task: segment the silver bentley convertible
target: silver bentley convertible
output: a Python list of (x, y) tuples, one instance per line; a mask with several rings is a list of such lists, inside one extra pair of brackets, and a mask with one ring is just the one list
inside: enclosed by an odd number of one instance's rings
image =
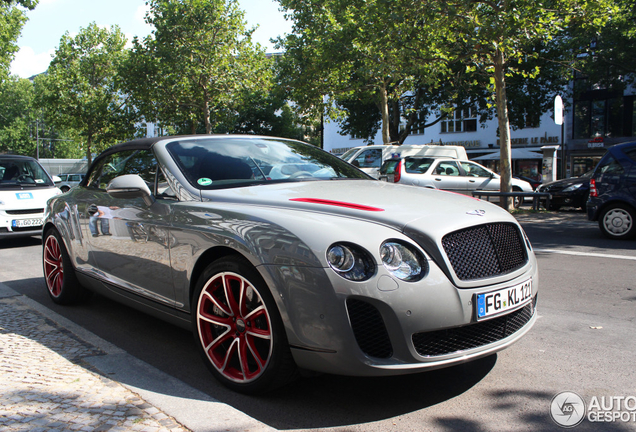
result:
[(504, 349), (526, 334), (535, 322), (538, 281), (536, 260), (525, 232), (508, 212), (487, 202), (447, 192), (376, 181), (353, 166), (309, 144), (291, 140), (259, 136), (203, 135), (148, 138), (115, 145), (96, 158), (80, 185), (48, 201), (43, 229), (43, 268), (50, 299), (59, 304), (77, 303), (95, 292), (192, 330), (199, 350), (210, 371), (226, 386), (243, 393), (258, 393), (284, 385), (295, 378), (301, 369), (336, 374), (370, 376), (414, 373), (476, 359)]

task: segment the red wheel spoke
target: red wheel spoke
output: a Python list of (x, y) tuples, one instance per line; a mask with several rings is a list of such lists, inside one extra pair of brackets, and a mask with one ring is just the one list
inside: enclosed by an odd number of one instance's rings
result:
[(223, 360), (222, 366), (220, 368), (221, 372), (225, 373), (227, 375), (231, 375), (230, 371), (227, 368), (231, 358), (235, 352), (240, 358), (239, 347), (239, 342), (238, 337), (232, 341), (232, 343), (228, 349)]
[(241, 285), (239, 296), (239, 300), (236, 299), (230, 283), (231, 280), (237, 280), (236, 276), (225, 274), (223, 276), (223, 285), (225, 293), (226, 298), (229, 306), (234, 316), (240, 316), (240, 310), (239, 303), (240, 299), (243, 289), (244, 284), (242, 279), (238, 279)]

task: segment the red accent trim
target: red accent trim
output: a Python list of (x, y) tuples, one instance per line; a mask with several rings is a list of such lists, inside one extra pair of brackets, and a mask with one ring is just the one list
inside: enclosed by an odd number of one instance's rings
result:
[(394, 180), (393, 178), (394, 183), (398, 183), (399, 182), (401, 178), (402, 165), (404, 162), (405, 164), (404, 159), (398, 159), (395, 169), (394, 174)]
[(345, 202), (330, 200), (311, 198), (294, 198), (289, 201), (303, 202), (317, 204), (337, 206), (354, 209), (366, 211), (384, 211), (384, 209), (363, 205)]

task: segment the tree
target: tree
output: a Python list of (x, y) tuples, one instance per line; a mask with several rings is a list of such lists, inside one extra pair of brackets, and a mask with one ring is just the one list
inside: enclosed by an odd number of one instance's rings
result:
[[(553, 0), (549, 1), (529, 0), (450, 0), (434, 4), (443, 27), (453, 30), (460, 36), (454, 46), (458, 57), (463, 58), (468, 67), (484, 72), (489, 76), (499, 128), (502, 175), (501, 190), (505, 192), (511, 192), (511, 161), (509, 103), (507, 93), (507, 78), (516, 75), (532, 78), (538, 77), (541, 72), (541, 67), (538, 63), (533, 71), (517, 66), (526, 64), (528, 59), (535, 61), (542, 58), (543, 50), (536, 50), (537, 45), (545, 47), (556, 38), (564, 37), (563, 31), (572, 21), (587, 22), (586, 27), (602, 21), (608, 6), (605, 1), (569, 0)], [(505, 207), (511, 209), (511, 202), (506, 198)]]
[(37, 5), (38, 0), (2, 0), (0, 3), (0, 74), (4, 75), (3, 78), (8, 76), (9, 68), (15, 54), (19, 49), (16, 42), (24, 24), (27, 20), (25, 13), (15, 5), (22, 6), (31, 10)]
[(154, 120), (183, 129), (182, 125), (189, 125), (191, 133), (196, 133), (199, 124), (203, 124), (205, 133), (212, 133), (215, 127), (231, 129), (243, 96), (251, 94), (257, 89), (265, 89), (270, 85), (272, 73), (271, 65), (261, 47), (252, 43), (251, 38), (252, 31), (245, 28), (244, 14), (238, 7), (237, 0), (149, 0), (150, 11), (146, 18), (147, 22), (155, 27), (153, 33), (142, 41), (135, 39), (133, 52), (125, 72), (127, 90), (135, 99), (136, 104), (147, 119)]
[(32, 136), (31, 131), (35, 130), (37, 115), (34, 106), (34, 95), (33, 84), (27, 79), (22, 79), (15, 77), (10, 77), (0, 84), (0, 98), (3, 102), (0, 106), (0, 152), (11, 152), (24, 155), (36, 156), (36, 143)]
[(93, 154), (115, 142), (134, 137), (137, 113), (130, 104), (128, 96), (120, 91), (118, 71), (127, 54), (125, 48), (126, 38), (118, 27), (114, 26), (109, 30), (100, 28), (94, 22), (86, 28), (81, 29), (76, 37), (72, 38), (68, 32), (61, 38), (60, 44), (46, 74), (35, 82), (39, 105), (44, 111), (49, 124), (62, 130), (72, 129), (81, 137), (87, 159), (90, 165)]
[[(452, 69), (449, 60), (439, 43), (454, 39), (453, 32), (444, 35), (424, 7), (419, 8), (416, 15), (412, 14), (414, 5), (405, 10), (399, 2), (372, 0), (278, 0), (294, 23), (292, 34), (278, 40), (278, 45), (286, 50), (282, 63), (286, 84), (292, 90), (291, 97), (304, 112), (325, 112), (333, 118), (338, 118), (342, 108), (364, 107), (367, 112), (372, 105), (378, 106), (383, 142), (402, 141), (406, 135), (399, 135), (400, 116), (404, 116), (409, 126), (425, 104), (423, 96), (435, 95), (440, 82), (452, 81)], [(353, 129), (366, 125), (369, 133), (376, 127), (372, 123), (355, 121), (347, 125)], [(413, 56), (414, 51), (425, 57), (425, 61), (416, 60)]]

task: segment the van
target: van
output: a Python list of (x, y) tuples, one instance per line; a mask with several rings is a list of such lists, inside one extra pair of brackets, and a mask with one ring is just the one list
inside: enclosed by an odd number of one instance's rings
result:
[(468, 159), (465, 147), (459, 146), (429, 145), (371, 145), (367, 146), (355, 147), (346, 152), (340, 157), (375, 178), (379, 178), (379, 171), (384, 161), (389, 159), (410, 156), (430, 156), (451, 158), (458, 159)]

